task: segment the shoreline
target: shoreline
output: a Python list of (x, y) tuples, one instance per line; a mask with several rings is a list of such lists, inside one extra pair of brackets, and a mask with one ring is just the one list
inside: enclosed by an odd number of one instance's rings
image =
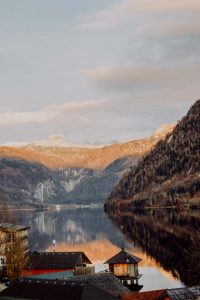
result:
[(110, 206), (104, 206), (104, 210), (105, 212), (114, 211), (132, 211), (130, 212), (136, 211), (153, 210), (166, 210), (170, 209), (171, 210), (183, 210), (187, 211), (194, 210), (199, 210), (200, 208), (200, 206), (131, 206), (133, 207), (127, 206), (123, 207), (119, 205), (120, 206), (114, 206), (108, 207)]
[(104, 204), (100, 203), (96, 204), (92, 203), (90, 204), (85, 204), (87, 205), (82, 204), (78, 205), (79, 204), (68, 204), (64, 205), (62, 204), (55, 204), (49, 205), (42, 207), (30, 207), (24, 208), (10, 207), (6, 208), (0, 207), (0, 212), (7, 211), (52, 211), (50, 210), (54, 211), (67, 210), (84, 209), (91, 208), (89, 209), (103, 208), (104, 206)]

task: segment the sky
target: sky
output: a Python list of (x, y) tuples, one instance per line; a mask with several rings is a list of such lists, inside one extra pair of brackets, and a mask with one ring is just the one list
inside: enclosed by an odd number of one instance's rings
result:
[(24, 141), (43, 140), (53, 136), (60, 136), (71, 142), (86, 140), (108, 142), (115, 140), (122, 142), (150, 136), (161, 124), (172, 123), (180, 119), (200, 96), (199, 74), (200, 70), (200, 0), (194, 0), (77, 0), (0, 0), (0, 144), (12, 141)]

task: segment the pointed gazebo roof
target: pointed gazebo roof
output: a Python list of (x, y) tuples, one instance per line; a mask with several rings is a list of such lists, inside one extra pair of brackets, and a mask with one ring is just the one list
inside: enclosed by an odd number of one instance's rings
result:
[(141, 260), (140, 258), (129, 253), (124, 250), (121, 250), (121, 251), (111, 258), (104, 263), (107, 264), (136, 264), (140, 262)]

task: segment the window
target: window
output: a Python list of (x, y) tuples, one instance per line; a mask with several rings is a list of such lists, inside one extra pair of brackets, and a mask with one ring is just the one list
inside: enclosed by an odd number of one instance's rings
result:
[(5, 264), (5, 258), (4, 257), (0, 257), (0, 266), (4, 266)]

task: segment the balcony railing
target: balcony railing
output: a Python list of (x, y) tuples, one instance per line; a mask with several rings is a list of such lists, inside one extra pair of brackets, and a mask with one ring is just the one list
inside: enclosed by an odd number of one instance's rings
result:
[(74, 275), (91, 275), (95, 274), (95, 267), (76, 267), (74, 270)]

